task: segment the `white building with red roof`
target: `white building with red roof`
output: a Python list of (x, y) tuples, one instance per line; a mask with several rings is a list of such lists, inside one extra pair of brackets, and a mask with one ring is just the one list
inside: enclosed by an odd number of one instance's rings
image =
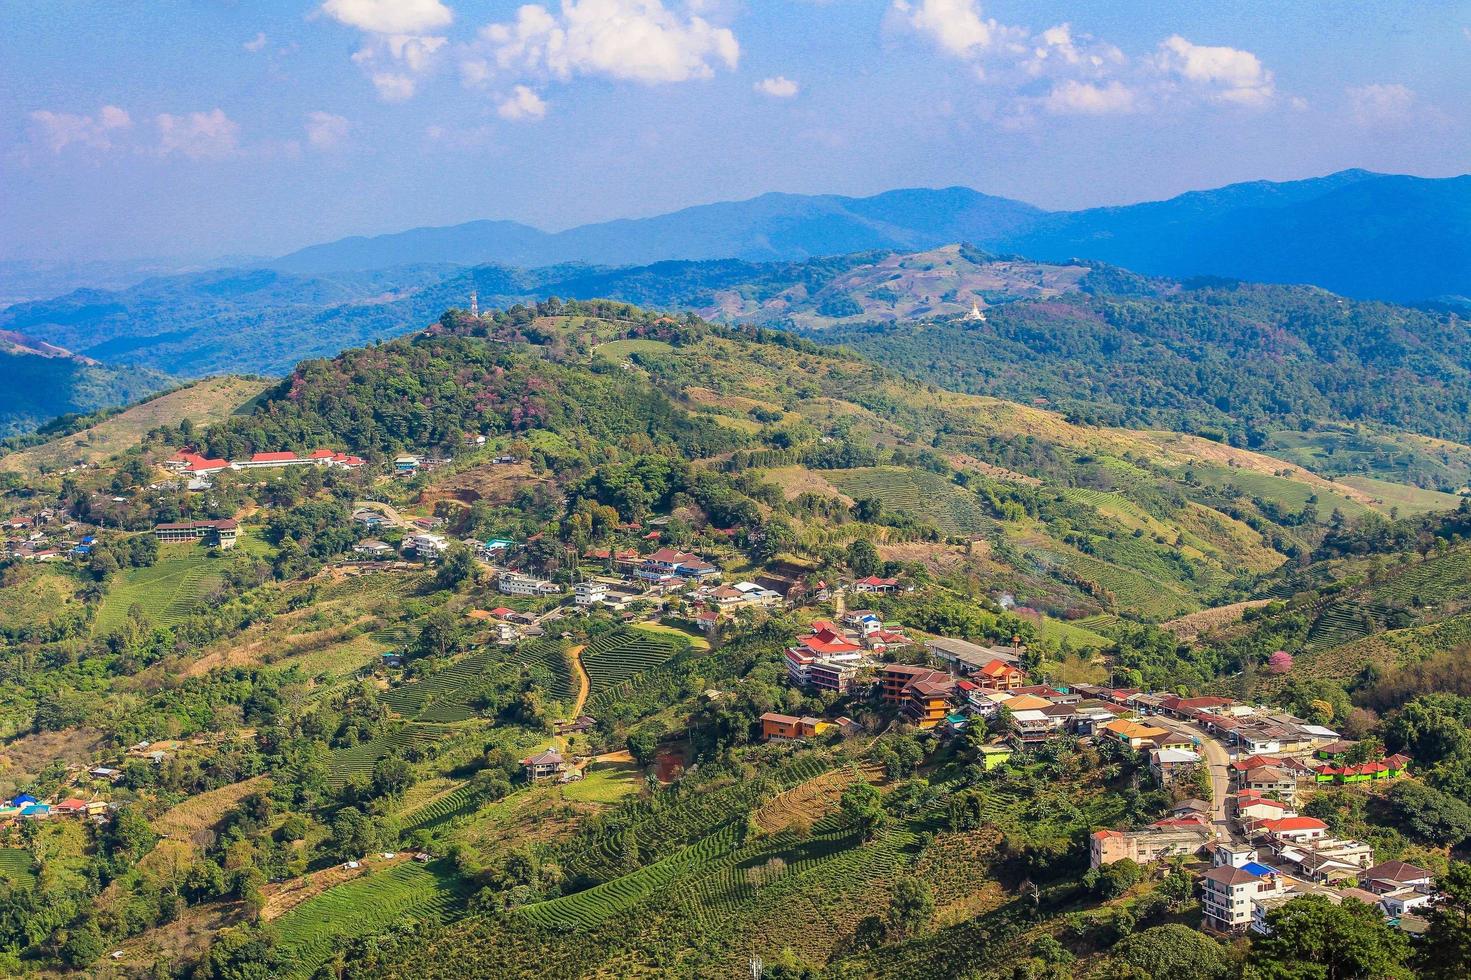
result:
[(814, 687), (845, 692), (864, 657), (866, 647), (827, 621), (819, 620), (813, 623), (813, 631), (787, 650), (785, 657), (789, 679), (793, 686), (801, 688)]

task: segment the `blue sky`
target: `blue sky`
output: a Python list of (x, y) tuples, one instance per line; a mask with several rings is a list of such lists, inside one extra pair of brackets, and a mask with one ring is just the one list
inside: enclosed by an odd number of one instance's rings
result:
[(99, 0), (71, 3), (0, 0), (0, 258), (102, 258), (274, 254), (332, 238), (483, 218), (510, 218), (548, 229), (778, 191), (868, 194), (895, 187), (961, 184), (1059, 209), (1151, 199), (1239, 180), (1313, 176), (1352, 166), (1441, 177), (1471, 171), (1471, 3), (1338, 0), (1081, 2), (942, 0), (544, 0), (539, 4), (475, 0)]

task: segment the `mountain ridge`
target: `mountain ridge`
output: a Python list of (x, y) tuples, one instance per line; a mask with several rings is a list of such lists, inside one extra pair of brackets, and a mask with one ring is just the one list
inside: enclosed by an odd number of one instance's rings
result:
[(1163, 200), (1069, 211), (1050, 211), (962, 186), (896, 189), (865, 197), (774, 192), (744, 200), (698, 205), (644, 218), (622, 218), (549, 233), (515, 221), (485, 220), (320, 243), (265, 263), (279, 272), (322, 274), (431, 262), (544, 266), (576, 261), (597, 265), (642, 265), (664, 260), (744, 259), (750, 261), (788, 261), (878, 249), (917, 251), (963, 240), (984, 249), (1054, 261), (1079, 258), (1109, 262), (1144, 274), (1173, 276), (1220, 275), (1270, 282), (1306, 282), (1354, 297), (1417, 301), (1471, 295), (1471, 177), (1425, 178), (1350, 169), (1320, 177), (1289, 181), (1247, 181), (1182, 194)]

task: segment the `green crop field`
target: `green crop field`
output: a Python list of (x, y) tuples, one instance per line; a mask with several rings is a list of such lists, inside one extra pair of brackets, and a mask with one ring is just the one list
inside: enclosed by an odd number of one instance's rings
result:
[(511, 651), (498, 647), (489, 647), (468, 656), (426, 678), (408, 683), (385, 694), (381, 700), (399, 714), (428, 722), (447, 723), (466, 721), (477, 716), (472, 703), (478, 681), (498, 673), (518, 673), (523, 666), (544, 672), (543, 685), (553, 697), (570, 698), (571, 682), (560, 641), (535, 641)]
[(412, 923), (439, 924), (461, 916), (472, 887), (454, 873), (453, 862), (443, 859), (425, 864), (405, 862), (384, 870), (375, 870), (307, 900), (280, 917), (270, 927), (282, 957), (293, 965), (288, 977), (307, 978), (347, 940), (368, 936), (395, 926)]
[(220, 571), (226, 559), (211, 559), (206, 548), (191, 543), (161, 546), (157, 563), (147, 568), (131, 568), (116, 575), (98, 609), (93, 630), (102, 635), (123, 624), (131, 607), (137, 605), (149, 621), (157, 625), (172, 625), (181, 621), (203, 601), (222, 581)]
[(345, 677), (377, 662), (383, 653), (393, 648), (375, 640), (372, 634), (363, 634), (350, 639), (294, 656), (285, 657), (274, 663), (280, 667), (296, 667), (309, 677), (326, 676), (332, 678)]
[(666, 889), (677, 879), (729, 860), (737, 849), (735, 827), (728, 826), (669, 856), (625, 875), (575, 894), (523, 907), (517, 911), (534, 924), (557, 928), (588, 928), (636, 905), (653, 895)]
[(1387, 480), (1399, 485), (1459, 487), (1471, 482), (1471, 447), (1403, 432), (1362, 427), (1353, 429), (1326, 427), (1309, 432), (1282, 430), (1270, 432), (1264, 451), (1321, 473), (1350, 474), (1342, 481), (1356, 486), (1361, 478), (1368, 484), (1359, 488), (1381, 495), (1371, 487)]
[(642, 776), (638, 766), (632, 763), (612, 762), (594, 762), (587, 767), (583, 779), (565, 785), (561, 790), (565, 799), (580, 802), (613, 803), (639, 790), (642, 783)]
[(1397, 508), (1401, 514), (1408, 515), (1456, 509), (1463, 498), (1457, 495), (1361, 476), (1344, 476), (1337, 481), (1363, 491), (1384, 502), (1384, 506)]
[(705, 651), (710, 650), (710, 643), (707, 638), (666, 623), (646, 622), (637, 624), (634, 628), (643, 631), (672, 636), (687, 641), (693, 649)]
[[(635, 815), (628, 825), (642, 853), (670, 855), (679, 848), (699, 842), (728, 824), (734, 815), (746, 812), (760, 799), (761, 787), (757, 782), (746, 781), (687, 798), (674, 805), (655, 809), (645, 799), (634, 803)], [(608, 834), (595, 846), (578, 853), (568, 860), (566, 870), (569, 876), (583, 876), (590, 880), (611, 882), (622, 876), (625, 866), (622, 838)], [(776, 791), (787, 789), (827, 772), (833, 764), (826, 757), (816, 754), (805, 754), (768, 773), (770, 784)]]
[(1052, 553), (1054, 558), (1064, 567), (1074, 574), (1097, 583), (1114, 595), (1120, 608), (1131, 609), (1153, 618), (1168, 619), (1200, 608), (1200, 603), (1171, 584), (1160, 582), (1138, 572), (1087, 556), (1063, 553)]
[(1088, 648), (1103, 649), (1111, 646), (1113, 641), (1089, 629), (1077, 622), (1068, 622), (1044, 616), (1039, 625), (1040, 634), (1045, 639), (1060, 643), (1065, 639), (1076, 649)]
[(933, 526), (945, 534), (955, 536), (973, 535), (997, 523), (986, 515), (978, 496), (927, 470), (883, 466), (847, 470), (823, 471), (822, 475), (845, 494), (855, 499), (874, 498), (882, 501), (886, 509), (906, 513)]
[(548, 696), (570, 706), (576, 697), (577, 689), (567, 658), (565, 645), (559, 640), (540, 640), (521, 644), (513, 653), (514, 660), (531, 671)]
[(415, 720), (378, 737), (347, 748), (335, 750), (328, 757), (328, 783), (334, 787), (339, 787), (355, 779), (369, 779), (378, 761), (413, 744), (432, 743), (452, 733), (453, 729), (426, 720)]
[(424, 805), (403, 815), (400, 822), (401, 832), (406, 835), (416, 830), (431, 829), (457, 817), (473, 812), (478, 805), (480, 799), (469, 783), (465, 783), (436, 798)]
[(30, 851), (24, 848), (6, 847), (0, 849), (0, 877), (15, 883), (31, 882), (34, 878), (34, 858)]
[(1338, 509), (1347, 517), (1354, 517), (1369, 512), (1370, 508), (1356, 500), (1325, 488), (1318, 488), (1302, 482), (1244, 469), (1236, 469), (1208, 464), (1195, 464), (1191, 467), (1199, 480), (1207, 485), (1222, 487), (1233, 485), (1248, 496), (1272, 501), (1289, 511), (1299, 511), (1308, 505), (1310, 497), (1317, 496), (1316, 505), (1321, 521), (1327, 521), (1333, 510)]
[(620, 628), (605, 634), (586, 646), (581, 655), (581, 659), (590, 681), (590, 697), (630, 680), (642, 672), (653, 669), (689, 647), (689, 640), (667, 634), (656, 634), (636, 629)]
[(1471, 598), (1471, 550), (1457, 549), (1441, 557), (1430, 557), (1410, 564), (1384, 584), (1372, 587), (1371, 592), (1375, 601), (1386, 604), (1404, 606), (1432, 606), (1446, 601)]

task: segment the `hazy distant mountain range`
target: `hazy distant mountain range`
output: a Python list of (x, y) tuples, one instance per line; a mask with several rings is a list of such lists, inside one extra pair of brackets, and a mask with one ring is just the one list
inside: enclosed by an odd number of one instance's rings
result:
[[(1067, 293), (1167, 296), (1203, 277), (1311, 284), (1351, 297), (1418, 303), (1440, 299), (1463, 311), (1448, 336), (1460, 337), (1471, 295), (1471, 177), (1427, 179), (1347, 171), (1315, 180), (1240, 184), (1154, 203), (1062, 213), (959, 188), (898, 190), (864, 199), (781, 194), (551, 233), (508, 222), (481, 222), (317, 245), (267, 263), (148, 278), (123, 288), (88, 288), (0, 309), (0, 330), (25, 339), (0, 348), (0, 371), (11, 383), (0, 399), (0, 433), (28, 430), (51, 415), (121, 404), (180, 379), (238, 371), (282, 373), (301, 360), (407, 332), (466, 302), (474, 288), (484, 308), (547, 298), (610, 298), (667, 309), (692, 309), (710, 318), (807, 329), (880, 323), (908, 324), (964, 313), (972, 304), (1044, 303)], [(1392, 332), (1405, 315), (1387, 307), (1364, 313), (1361, 330)], [(1314, 305), (1313, 290), (1292, 290), (1275, 299), (1288, 314)], [(41, 356), (47, 344), (86, 358)]]
[(318, 274), (428, 263), (497, 264), (533, 267), (569, 262), (622, 266), (676, 259), (794, 260), (874, 249), (917, 251), (956, 241), (1042, 260), (1095, 259), (1149, 274), (1182, 278), (1204, 274), (1272, 282), (1311, 283), (1348, 296), (1412, 301), (1471, 296), (1471, 176), (1431, 179), (1350, 170), (1319, 178), (1287, 182), (1259, 181), (1181, 195), (1166, 201), (1057, 213), (965, 188), (895, 190), (867, 198), (770, 194), (745, 201), (700, 206), (650, 218), (619, 220), (550, 233), (510, 221), (481, 221), (315, 245), (267, 263), (280, 272)]

